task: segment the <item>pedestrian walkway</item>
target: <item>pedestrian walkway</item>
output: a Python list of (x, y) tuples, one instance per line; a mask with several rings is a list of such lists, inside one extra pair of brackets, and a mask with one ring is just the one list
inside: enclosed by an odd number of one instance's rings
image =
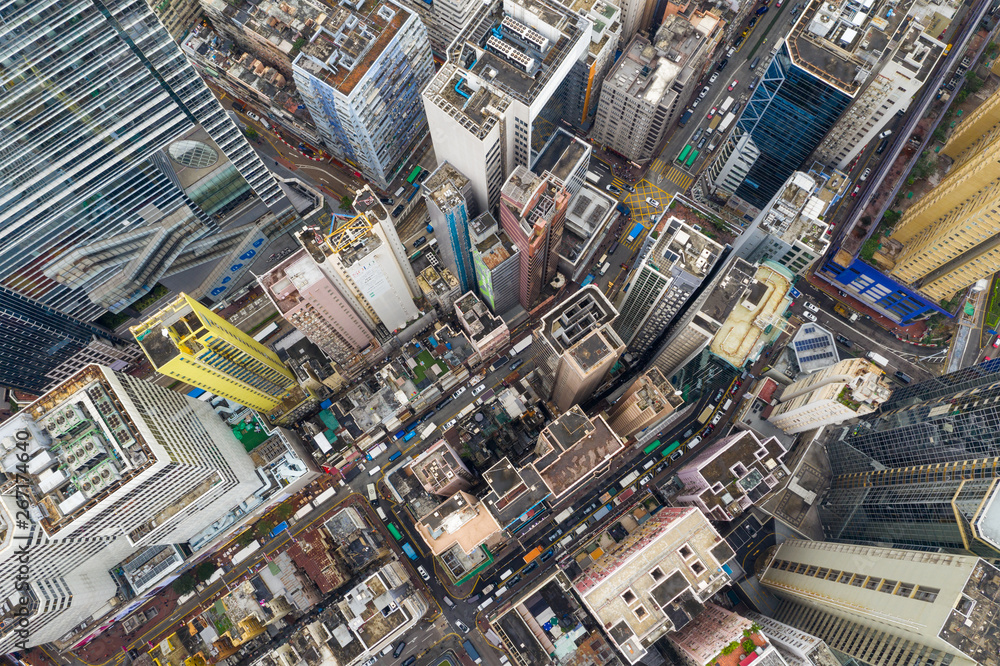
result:
[(612, 184), (616, 187), (623, 190), (629, 185), (628, 181), (620, 177), (617, 176), (613, 178)]
[(669, 171), (665, 174), (666, 179), (674, 183), (684, 190), (690, 187), (694, 180), (695, 177), (675, 167), (671, 167)]
[(649, 171), (653, 172), (659, 175), (664, 175), (668, 168), (668, 164), (661, 158), (657, 158), (650, 164)]

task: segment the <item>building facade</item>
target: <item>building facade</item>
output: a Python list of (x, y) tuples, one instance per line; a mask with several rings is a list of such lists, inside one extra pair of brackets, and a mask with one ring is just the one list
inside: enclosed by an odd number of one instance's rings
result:
[(520, 272), (520, 260), (518, 247), (512, 243), (506, 232), (497, 229), (497, 223), (488, 212), (476, 219), (483, 223), (489, 217), (489, 225), (495, 230), (471, 248), (476, 275), (477, 291), (484, 301), (496, 315), (501, 315), (519, 304)]
[(270, 412), (291, 396), (293, 388), (298, 388), (293, 373), (283, 364), (275, 353), (187, 295), (181, 294), (177, 299), (130, 330), (154, 369), (162, 374), (222, 396), (238, 404)]
[(722, 251), (723, 247), (674, 217), (669, 219), (656, 243), (642, 261), (633, 267), (629, 279), (631, 286), (621, 299), (615, 329), (633, 353), (642, 354), (649, 350), (671, 322), (673, 318), (714, 267)]
[[(259, 241), (255, 251), (278, 231), (269, 221), (286, 210), (287, 203), (278, 184), (146, 4), (113, 0), (96, 5), (54, 7), (41, 21), (35, 12), (17, 10), (8, 18), (16, 64), (9, 68), (11, 85), (4, 93), (9, 105), (5, 114), (13, 128), (0, 155), (0, 230), (0, 273), (4, 287), (50, 308), (83, 321), (92, 321), (109, 309), (119, 312), (151, 290), (160, 279), (209, 263), (238, 258), (247, 243)], [(249, 266), (245, 261), (232, 261), (231, 279), (239, 279)], [(60, 101), (43, 109), (35, 102), (40, 94)], [(227, 227), (224, 218), (237, 206), (241, 219)], [(78, 77), (88, 77), (87, 91), (78, 89)]]
[(470, 181), (447, 162), (442, 162), (430, 177), (423, 183), (422, 190), (431, 224), (435, 229), (441, 261), (457, 279), (462, 294), (474, 287), (475, 279), (468, 222), (477, 215)]
[(562, 239), (569, 194), (558, 181), (551, 178), (544, 179), (535, 175), (525, 167), (519, 165), (504, 184), (501, 196), (500, 222), (507, 235), (518, 247), (520, 282), (518, 295), (520, 303), (527, 310), (531, 310), (537, 303), (543, 286), (554, 279), (558, 268), (558, 249)]
[(417, 14), (396, 4), (385, 1), (364, 14), (344, 4), (319, 16), (311, 37), (293, 62), (293, 74), (298, 91), (315, 124), (325, 148), (338, 159), (355, 167), (380, 188), (385, 189), (404, 165), (426, 132), (427, 124), (420, 93), (433, 75), (433, 61), (426, 29)]
[(654, 367), (638, 377), (618, 400), (606, 410), (610, 427), (622, 438), (628, 438), (648, 428), (671, 414), (683, 404), (683, 400), (675, 389), (666, 379), (660, 370)]
[(932, 666), (947, 664), (967, 666), (984, 663), (985, 655), (1000, 652), (997, 635), (979, 629), (984, 621), (988, 626), (1000, 609), (994, 582), (1000, 570), (985, 561), (974, 557), (789, 539), (780, 545), (760, 579), (762, 585), (782, 600), (774, 618), (822, 639), (832, 648), (871, 666), (908, 663)]

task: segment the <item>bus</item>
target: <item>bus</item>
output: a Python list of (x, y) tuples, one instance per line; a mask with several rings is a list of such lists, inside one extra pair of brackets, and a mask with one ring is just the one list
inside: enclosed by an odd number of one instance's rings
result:
[(685, 160), (688, 156), (692, 150), (692, 146), (689, 144), (684, 147), (684, 148), (677, 157), (676, 161), (681, 164), (683, 164)]
[(276, 322), (272, 322), (266, 326), (256, 333), (253, 337), (254, 341), (261, 342), (266, 338), (276, 331), (277, 331), (279, 326)]
[(643, 449), (643, 453), (648, 455), (650, 453), (661, 445), (661, 440), (656, 440)]
[(669, 455), (678, 449), (681, 445), (681, 441), (674, 441), (673, 443), (666, 447), (661, 451), (660, 458), (665, 457)]
[(693, 150), (689, 156), (686, 162), (686, 167), (690, 167), (693, 165), (699, 154), (699, 150)]
[(403, 538), (398, 528), (392, 523), (388, 523), (386, 527), (395, 540), (399, 541)]
[(422, 170), (421, 166), (416, 166), (411, 172), (407, 178), (406, 182), (409, 184), (413, 184), (416, 179), (419, 175)]

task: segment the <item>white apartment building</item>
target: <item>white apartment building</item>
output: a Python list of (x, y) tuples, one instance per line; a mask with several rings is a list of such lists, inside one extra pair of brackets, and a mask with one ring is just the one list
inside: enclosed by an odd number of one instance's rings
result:
[[(28, 634), (16, 634), (17, 624), (8, 624), (0, 632), (0, 648), (9, 653), (21, 639), (30, 646), (58, 639), (91, 616), (100, 616), (116, 609), (116, 586), (109, 573), (123, 558), (150, 545), (186, 542), (263, 486), (251, 460), (235, 436), (209, 405), (145, 381), (90, 365), (0, 426), (3, 468), (10, 478), (0, 491), (0, 528), (5, 528), (0, 547), (0, 598), (7, 600), (6, 613), (26, 613)], [(15, 592), (21, 548), (28, 548), (28, 591)], [(27, 521), (18, 500), (27, 502)]]
[(482, 3), (448, 50), (448, 60), (423, 91), (428, 126), (438, 162), (447, 161), (470, 180), (478, 211), (494, 211), (499, 203), (501, 187), (516, 166), (529, 167), (532, 162), (534, 122), (576, 63), (586, 56), (592, 29), (590, 20), (551, 0), (504, 0), (502, 4)]
[(353, 166), (384, 190), (407, 160), (425, 133), (427, 125), (420, 93), (433, 74), (433, 61), (426, 29), (416, 13), (390, 2), (383, 2), (361, 13), (362, 2), (339, 4), (317, 17), (312, 37), (293, 62), (293, 76), (298, 90), (328, 151), (339, 159)]

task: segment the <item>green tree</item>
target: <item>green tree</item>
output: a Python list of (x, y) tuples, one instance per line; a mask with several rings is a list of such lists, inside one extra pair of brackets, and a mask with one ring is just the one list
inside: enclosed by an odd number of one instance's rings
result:
[(206, 561), (199, 564), (194, 571), (194, 577), (197, 582), (203, 582), (208, 580), (216, 571), (219, 567), (212, 561)]
[(968, 71), (965, 76), (966, 80), (965, 89), (972, 93), (978, 92), (982, 88), (984, 81), (977, 76), (973, 71)]
[(247, 127), (244, 132), (247, 137), (252, 139), (258, 137), (258, 133), (255, 129), (251, 127)]
[(873, 259), (874, 253), (879, 249), (879, 243), (877, 239), (873, 238), (869, 238), (863, 245), (859, 253), (862, 260), (869, 262)]
[(956, 101), (960, 103), (965, 102), (970, 92), (964, 88), (960, 90), (956, 96)]
[(349, 196), (345, 195), (340, 199), (340, 209), (344, 211), (350, 211), (352, 208), (353, 200)]
[(283, 521), (291, 517), (295, 510), (293, 505), (289, 500), (276, 507), (272, 513), (278, 521)]
[(185, 573), (178, 577), (171, 585), (171, 586), (175, 593), (179, 596), (190, 593), (195, 589), (197, 582), (191, 573)]
[(269, 518), (263, 518), (255, 526), (254, 531), (258, 537), (264, 537), (268, 535), (276, 524)]
[(890, 228), (894, 227), (897, 222), (901, 219), (902, 213), (897, 210), (890, 209), (885, 212), (883, 216), (882, 221), (886, 226)]

